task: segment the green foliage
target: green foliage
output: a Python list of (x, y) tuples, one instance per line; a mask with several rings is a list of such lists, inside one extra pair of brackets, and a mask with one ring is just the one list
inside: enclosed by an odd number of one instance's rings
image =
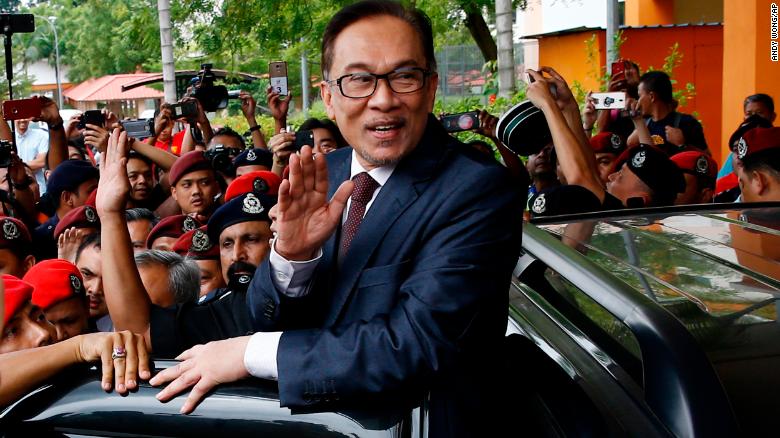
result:
[[(670, 76), (673, 87), (676, 86), (677, 82), (673, 75), (674, 70), (682, 64), (683, 54), (679, 50), (679, 43), (675, 42), (669, 49), (669, 54), (664, 59), (662, 70)], [(688, 102), (688, 100), (693, 98), (696, 94), (695, 85), (689, 81), (684, 87), (673, 92), (673, 97), (678, 101), (680, 106), (685, 106)], [(649, 70), (654, 70), (651, 66)]]

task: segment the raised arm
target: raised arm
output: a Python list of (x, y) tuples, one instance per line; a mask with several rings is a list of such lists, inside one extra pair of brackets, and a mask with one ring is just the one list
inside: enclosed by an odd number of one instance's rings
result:
[(63, 124), (63, 120), (59, 113), (59, 109), (54, 101), (45, 97), (40, 97), (42, 105), (42, 111), (39, 119), (47, 123), (49, 134), (49, 146), (47, 158), (48, 169), (53, 170), (62, 162), (68, 159), (68, 153), (67, 140)]
[[(539, 72), (528, 70), (529, 74), (536, 80), (528, 85), (527, 95), (533, 104), (543, 111), (551, 133), (554, 145), (560, 165), (568, 183), (582, 186), (588, 189), (603, 201), (606, 192), (600, 180), (595, 161), (595, 157), (591, 149), (578, 140), (570, 128), (564, 116), (550, 92), (548, 79), (544, 78)], [(578, 127), (579, 132), (583, 130)]]
[(151, 349), (150, 334), (150, 300), (144, 288), (134, 261), (132, 245), (128, 231), (124, 209), (130, 189), (126, 167), (128, 148), (126, 133), (115, 128), (109, 139), (107, 150), (101, 160), (101, 174), (96, 201), (96, 207), (101, 223), (103, 284), (106, 302), (116, 330), (129, 330), (144, 336), (147, 348)]
[(268, 149), (265, 138), (255, 118), (256, 104), (254, 97), (249, 92), (242, 91), (239, 96), (241, 103), (241, 109), (247, 121), (251, 134), (254, 147), (257, 148)]
[(167, 173), (177, 158), (175, 154), (163, 150), (156, 147), (152, 144), (149, 144), (133, 138), (132, 142), (131, 149), (148, 158)]
[(274, 133), (279, 133), (282, 129), (286, 129), (287, 117), (289, 109), (289, 104), (293, 95), (289, 91), (286, 98), (281, 98), (279, 94), (275, 93), (270, 85), (267, 89), (267, 100), (268, 106), (275, 121), (275, 128)]

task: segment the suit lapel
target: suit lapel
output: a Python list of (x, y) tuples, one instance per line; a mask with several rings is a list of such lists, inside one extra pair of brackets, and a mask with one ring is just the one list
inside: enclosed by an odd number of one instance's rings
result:
[[(333, 294), (326, 326), (333, 325), (338, 319), (346, 302), (353, 292), (357, 281), (376, 248), (382, 241), (387, 232), (403, 212), (409, 208), (425, 189), (426, 185), (435, 174), (437, 167), (448, 151), (446, 144), (451, 137), (444, 135), (437, 120), (431, 116), (423, 138), (414, 151), (400, 162), (389, 179), (380, 191), (364, 218), (347, 254), (332, 286)], [(333, 246), (329, 249), (334, 258), (326, 266), (333, 267), (337, 256), (338, 242), (333, 236), (329, 241)]]
[[(328, 155), (329, 161), (329, 177), (328, 200), (330, 200), (335, 192), (342, 183), (350, 178), (351, 160), (351, 148), (345, 147)], [(338, 243), (340, 240), (340, 235), (341, 225), (337, 229), (326, 242), (323, 248), (323, 257), (322, 261), (319, 265), (328, 268), (326, 274), (329, 278), (328, 287), (332, 287), (332, 282), (333, 274), (336, 270), (338, 254)], [(340, 156), (342, 153), (346, 157)]]

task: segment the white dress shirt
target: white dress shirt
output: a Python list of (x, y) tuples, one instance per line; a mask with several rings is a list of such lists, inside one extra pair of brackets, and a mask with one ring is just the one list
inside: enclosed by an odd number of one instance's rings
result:
[[(47, 132), (43, 130), (29, 126), (25, 133), (21, 135), (17, 130), (16, 135), (16, 141), (18, 154), (23, 162), (28, 163), (33, 160), (41, 154), (47, 153), (49, 148), (49, 136)], [(46, 183), (43, 168), (34, 171), (34, 175), (39, 186), (40, 194), (43, 195), (46, 190)], [(30, 122), (31, 126), (34, 122)]]
[[(306, 261), (288, 261), (275, 251), (275, 240), (271, 243), (270, 264), (272, 281), (279, 292), (291, 297), (298, 297), (305, 296), (308, 292), (308, 287), (312, 276), (322, 255), (321, 248), (314, 259)], [(276, 380), (278, 376), (278, 369), (276, 359), (279, 341), (283, 332), (259, 332), (252, 335), (246, 349), (244, 357), (244, 364), (248, 372), (253, 376), (260, 378)], [(381, 166), (367, 172), (358, 161), (356, 152), (352, 150), (350, 180), (359, 173), (366, 172), (378, 183), (378, 187), (367, 204), (365, 213), (370, 209), (379, 192), (389, 179), (395, 169), (395, 165)], [(345, 223), (352, 200), (350, 196), (342, 216), (342, 224)]]

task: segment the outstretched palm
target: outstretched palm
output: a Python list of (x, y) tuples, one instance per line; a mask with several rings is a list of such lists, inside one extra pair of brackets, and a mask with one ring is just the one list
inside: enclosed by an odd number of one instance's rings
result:
[(354, 186), (351, 181), (343, 182), (329, 203), (327, 199), (328, 185), (328, 173), (325, 157), (320, 154), (313, 158), (311, 147), (303, 146), (300, 155), (292, 155), (290, 159), (290, 178), (282, 183), (279, 192), (275, 229), (277, 233), (275, 248), (278, 253), (289, 260), (307, 260), (312, 258), (316, 252), (330, 236), (339, 224), (343, 210)]
[(130, 190), (130, 185), (126, 168), (127, 156), (129, 148), (126, 132), (122, 132), (117, 128), (110, 134), (106, 153), (101, 156), (100, 178), (96, 200), (96, 207), (99, 213), (104, 212), (117, 212), (124, 211), (127, 196)]

